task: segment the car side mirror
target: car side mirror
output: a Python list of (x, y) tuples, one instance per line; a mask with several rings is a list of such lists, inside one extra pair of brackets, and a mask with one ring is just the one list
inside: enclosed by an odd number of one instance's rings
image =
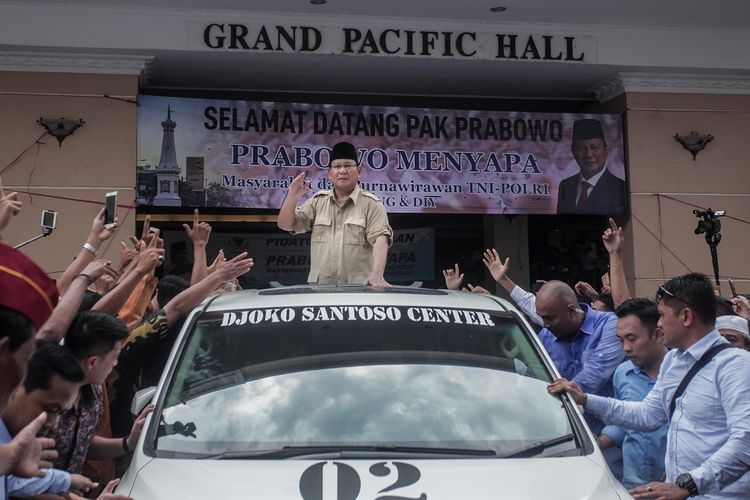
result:
[(143, 409), (151, 402), (156, 391), (156, 386), (151, 386), (137, 391), (133, 397), (130, 410), (132, 414), (136, 416), (140, 414)]

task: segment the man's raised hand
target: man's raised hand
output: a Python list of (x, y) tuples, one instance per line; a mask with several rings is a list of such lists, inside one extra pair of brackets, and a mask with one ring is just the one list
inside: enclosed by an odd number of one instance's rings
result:
[(452, 290), (459, 290), (464, 279), (464, 275), (460, 271), (458, 263), (454, 264), (454, 269), (447, 269), (443, 270), (443, 274), (445, 281), (447, 289)]
[(502, 261), (496, 249), (485, 249), (483, 256), (483, 262), (496, 282), (500, 283), (506, 276), (509, 269), (509, 265), (510, 259), (506, 257), (505, 261)]
[(602, 236), (602, 240), (606, 249), (610, 253), (621, 252), (624, 246), (624, 242), (623, 229), (617, 225), (613, 218), (608, 218), (609, 226), (604, 232)]
[(294, 178), (290, 184), (288, 192), (290, 197), (297, 199), (304, 195), (311, 186), (311, 180), (305, 180), (306, 173), (303, 171)]

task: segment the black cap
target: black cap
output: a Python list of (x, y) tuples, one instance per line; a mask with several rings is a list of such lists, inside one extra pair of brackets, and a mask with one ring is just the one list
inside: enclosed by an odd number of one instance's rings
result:
[(352, 144), (348, 142), (339, 142), (333, 146), (331, 151), (330, 160), (329, 164), (338, 159), (348, 159), (352, 160), (356, 162), (358, 161), (356, 148)]
[(573, 142), (581, 140), (592, 139), (600, 139), (605, 140), (603, 129), (601, 123), (595, 119), (581, 119), (574, 122), (573, 129), (573, 135), (572, 140)]

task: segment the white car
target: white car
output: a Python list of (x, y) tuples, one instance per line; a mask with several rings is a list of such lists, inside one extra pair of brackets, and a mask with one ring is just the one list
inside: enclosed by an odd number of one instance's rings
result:
[(610, 472), (578, 408), (567, 398), (548, 394), (547, 384), (559, 375), (528, 323), (512, 305), (497, 297), (461, 292), (396, 287), (380, 290), (354, 286), (302, 287), (229, 293), (210, 300), (192, 312), (178, 338), (158, 388), (137, 393), (133, 410), (137, 412), (153, 397), (157, 407), (147, 423), (129, 469), (117, 490), (138, 500), (231, 499), (293, 500), (622, 499), (631, 497)]

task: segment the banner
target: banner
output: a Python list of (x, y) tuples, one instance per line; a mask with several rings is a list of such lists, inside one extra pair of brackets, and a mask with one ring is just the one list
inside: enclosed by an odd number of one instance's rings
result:
[[(220, 249), (224, 250), (225, 256), (229, 259), (245, 251), (254, 259), (254, 267), (249, 273), (241, 278), (241, 285), (245, 288), (267, 288), (271, 282), (277, 282), (283, 285), (291, 285), (307, 283), (310, 260), (310, 234), (300, 235), (291, 235), (281, 231), (277, 233), (258, 234), (238, 233), (212, 233), (207, 248), (209, 263), (214, 259)], [(387, 281), (409, 284), (414, 281), (432, 281), (435, 277), (434, 245), (435, 233), (433, 228), (418, 228), (420, 229), (394, 230), (393, 245), (389, 248), (385, 276)], [(184, 231), (164, 231), (163, 236), (166, 242), (165, 274), (177, 274), (188, 278), (192, 267), (192, 244)]]
[(381, 197), (388, 212), (544, 214), (561, 213), (594, 213), (617, 215), (625, 211), (625, 181), (622, 128), (619, 115), (529, 113), (236, 101), (144, 96), (139, 97), (138, 156), (144, 164), (138, 165), (139, 205), (196, 206), (279, 209), (292, 178), (303, 171), (313, 181), (311, 193), (330, 187), (327, 167), (331, 145), (345, 140), (355, 144), (360, 155), (360, 187)]

